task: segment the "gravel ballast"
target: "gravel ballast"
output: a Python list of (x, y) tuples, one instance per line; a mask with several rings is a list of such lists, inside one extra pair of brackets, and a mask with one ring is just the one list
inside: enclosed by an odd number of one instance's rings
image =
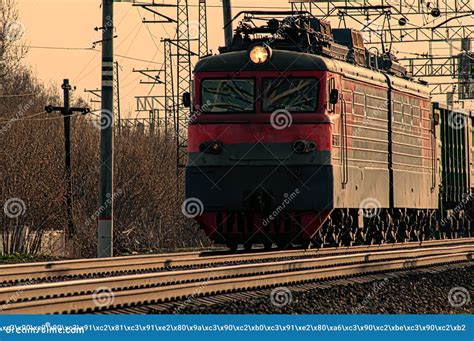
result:
[[(200, 300), (190, 301), (179, 309), (179, 313), (184, 314), (257, 314), (261, 313), (270, 314), (474, 314), (474, 306), (472, 302), (474, 298), (474, 265), (455, 266), (439, 271), (410, 271), (402, 273), (393, 273), (386, 276), (382, 275), (375, 280), (364, 283), (358, 283), (357, 278), (348, 284), (341, 284), (323, 288), (319, 288), (303, 291), (296, 286), (274, 288), (266, 294), (245, 300), (224, 301), (220, 303), (210, 305), (200, 303)], [(173, 313), (173, 311), (162, 311), (159, 313)]]

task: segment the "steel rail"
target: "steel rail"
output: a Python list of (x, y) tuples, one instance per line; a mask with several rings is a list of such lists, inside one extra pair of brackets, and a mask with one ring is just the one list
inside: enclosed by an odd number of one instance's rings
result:
[(0, 265), (0, 283), (13, 283), (21, 281), (36, 281), (42, 279), (52, 279), (66, 277), (93, 275), (105, 275), (118, 274), (130, 272), (151, 271), (189, 266), (197, 266), (254, 261), (276, 258), (299, 257), (313, 257), (330, 254), (353, 254), (362, 252), (392, 250), (420, 247), (435, 247), (439, 245), (474, 244), (474, 238), (464, 238), (460, 239), (424, 241), (421, 245), (418, 241), (401, 244), (389, 244), (335, 248), (300, 250), (290, 250), (216, 255), (199, 252), (172, 253), (157, 255), (126, 256), (111, 258), (85, 259), (5, 265)]
[[(338, 256), (261, 264), (263, 263), (191, 270), (184, 270), (154, 274), (122, 276), (99, 279), (84, 280), (4, 288), (0, 290), (0, 301), (3, 302), (2, 309), (3, 313), (52, 313), (90, 311), (101, 308), (119, 308), (123, 306), (181, 298), (197, 293), (192, 291), (199, 287), (199, 294), (209, 294), (281, 284), (368, 273), (376, 271), (388, 271), (444, 263), (473, 260), (474, 245), (440, 248), (393, 251)], [(107, 307), (98, 307), (94, 299), (94, 291), (100, 288), (107, 288), (113, 300)], [(148, 298), (144, 301), (145, 294)]]

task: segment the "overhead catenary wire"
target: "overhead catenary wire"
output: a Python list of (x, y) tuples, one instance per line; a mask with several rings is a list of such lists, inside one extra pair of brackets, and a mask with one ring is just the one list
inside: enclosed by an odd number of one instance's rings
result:
[(24, 97), (31, 96), (39, 94), (38, 92), (34, 92), (32, 93), (28, 93), (12, 94), (4, 95), (0, 95), (0, 98), (9, 98), (20, 97)]
[(0, 121), (1, 122), (5, 122), (16, 121), (28, 119), (34, 117), (36, 117), (47, 112), (44, 111), (42, 112), (38, 112), (40, 113), (33, 114), (27, 117), (20, 117), (22, 118), (14, 117), (9, 119), (1, 120)]
[[(11, 122), (12, 123), (20, 121), (46, 121), (50, 120), (63, 119), (63, 116), (60, 115), (52, 117), (36, 118), (32, 118), (44, 114), (48, 113), (45, 111), (37, 113), (31, 115), (27, 117), (13, 117), (9, 119), (1, 120), (0, 119), (0, 124), (3, 123), (7, 123)], [(71, 117), (82, 115), (81, 113), (70, 114)]]
[[(86, 76), (84, 77), (79, 78), (86, 70), (92, 63), (96, 57), (96, 56), (93, 55), (91, 59), (89, 61), (84, 67), (78, 74), (77, 76), (72, 79), (76, 79), (76, 82), (78, 82), (93, 72), (88, 72)], [(129, 13), (132, 7), (130, 7), (127, 11), (121, 18), (117, 25), (117, 26), (121, 24), (125, 18)], [(138, 25), (132, 30), (131, 30), (125, 38), (125, 40), (133, 33)], [(117, 46), (119, 47), (123, 44), (124, 40)], [(100, 64), (95, 67), (94, 66), (94, 70), (99, 67), (100, 67)]]
[[(16, 45), (14, 46), (21, 47), (27, 47), (35, 49), (59, 50), (68, 51), (76, 51), (80, 50), (83, 51), (88, 51), (101, 52), (101, 50), (96, 48), (78, 47), (73, 47), (51, 46), (39, 46), (31, 45), (33, 46), (25, 45)], [(162, 65), (162, 63), (158, 62), (129, 56), (120, 54), (114, 54), (114, 56), (126, 59), (137, 61)]]
[(22, 121), (30, 119), (46, 113), (46, 111), (41, 112), (37, 113), (31, 115), (27, 117), (13, 117), (8, 119), (0, 120), (0, 123), (5, 122), (11, 122)]
[[(234, 8), (243, 9), (277, 9), (288, 10), (289, 6), (257, 6), (247, 5), (249, 6), (242, 5), (240, 6), (236, 5), (231, 6)], [(207, 7), (220, 9), (222, 8), (222, 4), (207, 4)], [(188, 4), (188, 7), (198, 8), (200, 6), (193, 4)], [(143, 4), (149, 4), (149, 2), (145, 2), (141, 3), (139, 2), (135, 2), (133, 3), (138, 5)]]

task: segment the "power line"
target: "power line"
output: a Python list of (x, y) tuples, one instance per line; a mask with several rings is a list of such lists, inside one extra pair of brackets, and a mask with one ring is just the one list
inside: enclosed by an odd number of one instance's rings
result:
[(59, 117), (49, 117), (38, 119), (33, 119), (31, 118), (47, 113), (44, 111), (42, 112), (36, 113), (31, 115), (27, 117), (17, 118), (15, 117), (10, 119), (0, 120), (0, 122), (8, 122), (27, 121), (37, 121), (53, 119), (57, 119)]
[[(78, 82), (84, 78), (79, 78), (86, 70), (91, 64), (94, 60), (96, 56), (92, 55), (92, 57), (89, 61), (84, 67), (74, 78), (75, 80), (76, 78), (76, 82)], [(96, 69), (95, 67), (94, 69)]]
[[(282, 6), (278, 7), (272, 6), (271, 7), (265, 6), (234, 6), (233, 4), (232, 8), (243, 9), (266, 9), (279, 10), (277, 9), (287, 10), (291, 7), (289, 6), (284, 7)], [(222, 5), (207, 5), (207, 7), (213, 8), (217, 8), (222, 9)], [(198, 5), (188, 5), (188, 7), (198, 7)]]
[[(91, 71), (87, 73), (84, 77), (77, 79), (80, 75), (81, 76), (93, 61), (94, 60), (96, 56), (92, 56), (91, 60), (89, 61), (74, 79), (78, 80), (75, 81), (78, 82), (86, 77), (96, 70), (98, 68), (100, 68), (100, 64), (94, 67)], [(132, 34), (136, 31), (137, 27), (139, 28), (138, 32), (139, 30), (140, 32), (140, 27), (141, 23), (140, 22), (131, 30), (127, 30), (130, 32), (123, 39), (119, 39), (122, 41), (118, 44), (117, 48), (123, 45)], [(132, 7), (130, 6), (128, 10), (122, 17), (117, 25), (117, 27), (122, 23), (125, 18), (129, 13), (131, 11)], [(129, 50), (128, 48), (127, 53)]]
[[(150, 29), (146, 24), (145, 26), (155, 46), (158, 51), (159, 49), (159, 48), (155, 40), (153, 35), (150, 30)], [(138, 8), (137, 9), (137, 13), (141, 20), (140, 12)]]
[[(272, 9), (276, 10), (277, 9), (282, 9), (287, 10), (291, 7), (289, 6), (249, 6), (234, 6), (233, 4), (232, 8), (243, 9)], [(207, 7), (216, 8), (222, 9), (222, 4), (218, 4), (214, 5), (208, 4)], [(197, 8), (199, 7), (199, 5), (189, 4), (188, 3), (188, 7), (192, 7)], [(135, 4), (141, 4), (141, 3), (136, 2)], [(147, 4), (148, 3), (143, 3), (143, 4)]]
[[(32, 118), (44, 114), (48, 112), (44, 111), (34, 114), (33, 114), (27, 117), (19, 118), (14, 118), (2, 120), (0, 120), (0, 123), (4, 123), (22, 121), (45, 121), (61, 119), (63, 118), (62, 116), (54, 117), (36, 118)], [(83, 114), (72, 114), (71, 117), (77, 116), (81, 116)]]
[(4, 122), (19, 121), (27, 119), (38, 116), (47, 112), (44, 111), (42, 112), (38, 112), (40, 113), (33, 114), (30, 116), (22, 118), (14, 118), (2, 120), (0, 120), (0, 122)]
[(57, 50), (75, 50), (73, 51), (82, 50), (87, 50), (92, 51), (97, 50), (92, 48), (78, 47), (61, 47), (51, 46), (47, 46), (21, 45), (14, 45), (18, 47), (23, 47), (37, 49)]
[(32, 95), (36, 95), (40, 93), (37, 92), (35, 93), (24, 93), (18, 94), (4, 95), (0, 95), (0, 98), (5, 98), (20, 97), (24, 97)]
[[(36, 46), (20, 45), (16, 45), (14, 46), (21, 47), (26, 47), (36, 49), (57, 50), (72, 51), (76, 51), (80, 50), (85, 51), (89, 51), (102, 52), (100, 51), (102, 50), (98, 49), (83, 47), (70, 47), (48, 46)], [(114, 56), (126, 59), (143, 62), (157, 64), (161, 64), (163, 63), (143, 59), (119, 54), (114, 54)]]

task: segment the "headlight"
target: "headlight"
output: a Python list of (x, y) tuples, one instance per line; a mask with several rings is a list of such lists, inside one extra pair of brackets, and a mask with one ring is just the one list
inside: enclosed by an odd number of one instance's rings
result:
[(252, 47), (251, 47), (249, 51), (249, 58), (252, 63), (257, 64), (264, 64), (271, 56), (271, 51), (270, 47), (263, 45), (256, 45)]
[(293, 151), (298, 154), (307, 153), (311, 152), (316, 150), (317, 146), (315, 142), (314, 141), (298, 140), (293, 143)]
[(214, 140), (212, 141), (208, 141), (201, 143), (199, 147), (200, 151), (200, 152), (210, 154), (220, 154), (223, 150), (223, 145), (220, 141)]

